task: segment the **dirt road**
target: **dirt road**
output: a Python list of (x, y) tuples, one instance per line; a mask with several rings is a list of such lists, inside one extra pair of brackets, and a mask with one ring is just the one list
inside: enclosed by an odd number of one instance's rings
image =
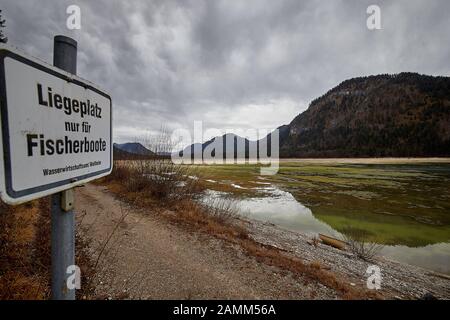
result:
[(336, 292), (320, 284), (293, 276), (288, 272), (260, 263), (253, 258), (243, 254), (241, 249), (223, 241), (198, 232), (189, 232), (185, 229), (172, 223), (156, 213), (134, 208), (115, 198), (105, 187), (88, 184), (82, 188), (78, 188), (76, 193), (77, 215), (81, 237), (89, 243), (89, 254), (94, 264), (102, 251), (96, 267), (96, 275), (93, 280), (95, 288), (94, 297), (146, 299), (321, 299), (336, 299)]

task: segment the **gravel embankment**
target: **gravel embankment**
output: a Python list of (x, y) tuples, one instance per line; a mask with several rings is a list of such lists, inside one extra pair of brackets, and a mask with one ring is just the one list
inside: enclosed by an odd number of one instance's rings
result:
[(382, 279), (380, 291), (389, 297), (394, 298), (407, 299), (411, 298), (420, 299), (426, 294), (430, 294), (439, 299), (450, 299), (450, 277), (444, 275), (440, 275), (429, 270), (388, 260), (381, 257), (370, 263), (356, 257), (352, 254), (321, 243), (316, 246), (312, 244), (312, 238), (300, 233), (292, 232), (281, 228), (273, 224), (260, 222), (253, 220), (245, 220), (251, 237), (258, 242), (284, 250), (308, 262), (319, 262), (319, 263), (337, 274), (345, 276), (350, 281), (355, 284), (366, 284), (368, 275), (366, 273), (367, 267), (371, 265), (376, 265), (380, 267)]

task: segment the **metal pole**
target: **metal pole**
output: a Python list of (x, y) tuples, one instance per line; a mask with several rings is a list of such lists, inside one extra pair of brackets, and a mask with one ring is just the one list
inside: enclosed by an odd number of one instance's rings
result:
[[(51, 287), (52, 291), (52, 299), (57, 300), (75, 300), (75, 289), (68, 289), (67, 284), (67, 278), (71, 275), (66, 273), (68, 267), (75, 264), (75, 217), (73, 207), (73, 190), (67, 190), (51, 196), (51, 243), (52, 275)], [(53, 65), (75, 75), (77, 66), (77, 42), (69, 37), (61, 36), (54, 36), (54, 42)]]
[(76, 75), (77, 69), (77, 43), (74, 39), (64, 36), (59, 35), (54, 37), (54, 51), (53, 58), (54, 58), (53, 62), (54, 66)]

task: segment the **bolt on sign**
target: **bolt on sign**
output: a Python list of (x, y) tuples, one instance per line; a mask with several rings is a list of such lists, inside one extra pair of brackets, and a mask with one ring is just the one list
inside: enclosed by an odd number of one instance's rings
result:
[(109, 174), (112, 169), (112, 104), (110, 96), (92, 83), (31, 57), (7, 46), (0, 46), (0, 106), (1, 128), (0, 151), (0, 194), (3, 201), (10, 204), (17, 204), (65, 190)]

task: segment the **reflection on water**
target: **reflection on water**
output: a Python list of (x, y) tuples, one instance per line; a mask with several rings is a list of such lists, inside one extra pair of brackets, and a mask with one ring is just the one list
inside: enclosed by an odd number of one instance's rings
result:
[(314, 217), (310, 209), (300, 203), (289, 193), (276, 188), (266, 189), (270, 195), (268, 197), (248, 198), (240, 200), (240, 207), (243, 213), (248, 215), (248, 217), (263, 221), (267, 221), (284, 227), (290, 230), (313, 234), (322, 233), (332, 235), (339, 235), (330, 226), (325, 223), (320, 221)]
[[(342, 235), (328, 224), (316, 218), (313, 211), (299, 202), (291, 193), (284, 191), (272, 186), (269, 186), (258, 189), (264, 191), (263, 196), (253, 197), (244, 197), (239, 200), (239, 205), (243, 215), (256, 220), (273, 223), (289, 230), (313, 235), (320, 233), (333, 236), (337, 238), (342, 238)], [(393, 260), (423, 267), (437, 271), (450, 274), (450, 243), (436, 243), (418, 247), (410, 247), (403, 245), (386, 245), (382, 251), (383, 255)], [(209, 190), (206, 196), (207, 198), (226, 197), (227, 193)]]
[(414, 265), (420, 266), (439, 272), (450, 274), (450, 243), (439, 243), (430, 245), (422, 247), (411, 248), (406, 246), (388, 246), (384, 247), (381, 254), (394, 260)]

